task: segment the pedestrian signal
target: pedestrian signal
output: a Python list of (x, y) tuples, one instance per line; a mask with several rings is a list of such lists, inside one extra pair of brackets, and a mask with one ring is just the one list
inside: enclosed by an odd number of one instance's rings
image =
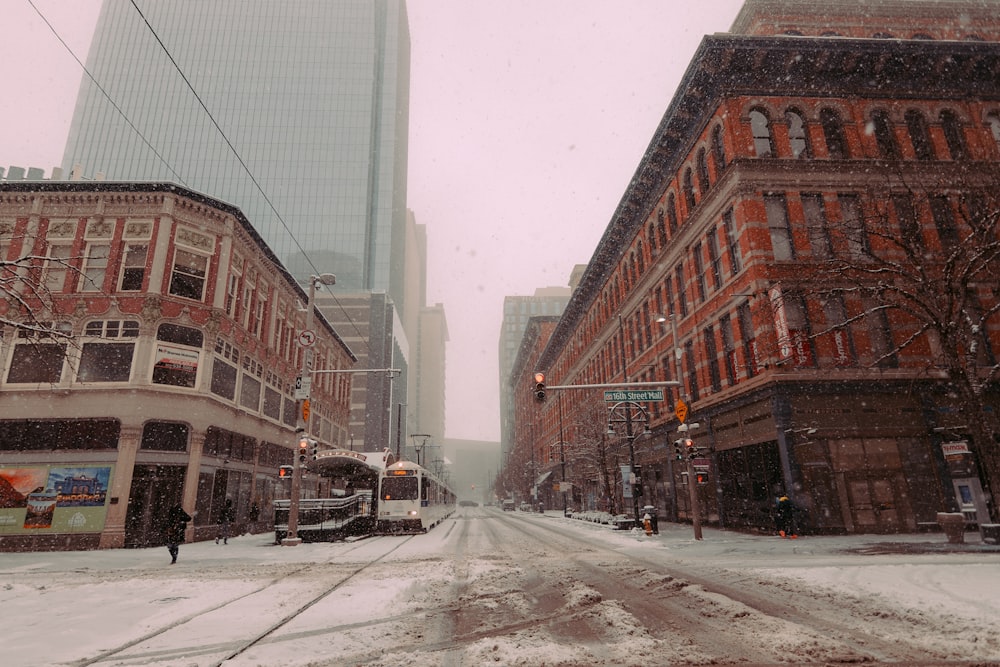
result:
[(294, 468), (290, 465), (281, 465), (278, 471), (278, 475), (280, 479), (290, 479), (293, 475)]
[(536, 372), (534, 375), (535, 386), (534, 393), (535, 399), (540, 402), (544, 400), (546, 395), (545, 374), (541, 372)]

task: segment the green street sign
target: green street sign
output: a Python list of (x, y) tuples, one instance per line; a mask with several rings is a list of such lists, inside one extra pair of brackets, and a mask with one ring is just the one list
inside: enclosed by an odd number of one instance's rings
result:
[(624, 401), (637, 402), (643, 402), (664, 401), (664, 395), (663, 390), (657, 389), (653, 390), (605, 390), (603, 399), (607, 402), (620, 402)]

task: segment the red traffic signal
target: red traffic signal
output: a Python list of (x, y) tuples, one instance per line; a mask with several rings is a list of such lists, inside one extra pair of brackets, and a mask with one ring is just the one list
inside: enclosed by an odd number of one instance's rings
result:
[(305, 464), (307, 461), (309, 456), (310, 444), (308, 438), (300, 438), (298, 446), (298, 460), (300, 464)]
[(546, 395), (545, 374), (541, 372), (536, 372), (534, 375), (535, 386), (534, 393), (535, 399), (540, 402), (544, 400)]
[(290, 479), (293, 475), (294, 468), (290, 465), (281, 465), (278, 470), (278, 477), (281, 479)]

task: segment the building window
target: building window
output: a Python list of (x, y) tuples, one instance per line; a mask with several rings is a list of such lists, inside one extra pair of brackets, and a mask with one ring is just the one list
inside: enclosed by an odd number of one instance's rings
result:
[(929, 197), (929, 201), (933, 218), (943, 249), (948, 250), (959, 243), (959, 237), (957, 228), (951, 205), (947, 198), (942, 195)]
[[(666, 209), (668, 221), (671, 237), (676, 234), (678, 227), (678, 220), (674, 194), (670, 193), (667, 198)], [(998, 139), (998, 143), (1000, 143), (1000, 139)]]
[(966, 158), (968, 153), (961, 124), (956, 114), (950, 110), (943, 110), (939, 116), (943, 131), (952, 160), (962, 160)]
[(146, 257), (149, 253), (149, 245), (145, 243), (127, 243), (123, 254), (122, 265), (122, 272), (118, 282), (120, 290), (124, 292), (137, 292), (142, 290), (142, 284), (146, 276)]
[(916, 159), (926, 161), (935, 159), (933, 148), (926, 121), (922, 113), (916, 110), (908, 110), (904, 117), (911, 143), (913, 147)]
[(827, 108), (820, 111), (820, 120), (823, 131), (828, 153), (831, 159), (845, 159), (849, 158), (848, 146), (841, 121), (838, 113), (832, 109)]
[(686, 299), (686, 288), (685, 284), (683, 264), (678, 264), (675, 271), (678, 301), (681, 316), (685, 318), (688, 314), (688, 305)]
[(719, 327), (722, 338), (727, 382), (730, 387), (738, 382), (738, 367), (736, 353), (734, 334), (730, 315), (726, 314), (721, 317)]
[(704, 302), (707, 297), (707, 289), (706, 285), (704, 264), (702, 256), (702, 246), (700, 242), (694, 245), (692, 249), (692, 254), (695, 271), (695, 277), (698, 293), (699, 302)]
[(235, 400), (237, 379), (238, 372), (236, 367), (225, 362), (218, 357), (214, 357), (213, 362), (212, 375), (210, 387), (210, 391), (215, 394), (231, 401)]
[(707, 161), (706, 152), (704, 148), (698, 150), (696, 163), (698, 171), (699, 187), (703, 195), (710, 189), (711, 184)]
[(65, 288), (67, 271), (69, 267), (69, 260), (72, 254), (72, 246), (68, 244), (49, 243), (48, 252), (44, 268), (44, 287), (49, 292), (62, 292)]
[(883, 110), (877, 110), (872, 113), (871, 120), (871, 127), (880, 154), (884, 159), (891, 160), (898, 160), (900, 157), (899, 149), (896, 141), (892, 124), (887, 113)]
[(769, 118), (762, 110), (755, 109), (750, 111), (749, 115), (755, 153), (756, 157), (771, 157), (774, 153), (774, 147)]
[(112, 450), (117, 448), (120, 434), (120, 421), (108, 419), (62, 420), (33, 420), (20, 420), (0, 421), (0, 450), (9, 451), (31, 451), (96, 450), (107, 449)]
[[(96, 342), (84, 341), (82, 346), (77, 378), (78, 382), (129, 382), (131, 375), (135, 344), (131, 342)], [(83, 332), (85, 337), (107, 340), (135, 339), (139, 334), (139, 321), (106, 320), (88, 322)]]
[(722, 134), (722, 126), (718, 125), (713, 129), (712, 136), (712, 150), (715, 164), (717, 179), (726, 166), (726, 157)]
[(231, 317), (235, 317), (239, 301), (240, 281), (241, 275), (234, 265), (228, 277), (225, 301), (225, 313)]
[(986, 122), (990, 130), (991, 135), (996, 145), (998, 150), (1000, 150), (1000, 112), (991, 112), (986, 117)]
[(711, 388), (713, 392), (719, 392), (722, 388), (721, 377), (714, 328), (711, 326), (707, 326), (704, 331), (706, 354), (708, 361)]
[(772, 244), (773, 258), (777, 261), (786, 261), (795, 259), (794, 249), (792, 241), (791, 231), (788, 220), (786, 203), (784, 195), (764, 195), (764, 201), (768, 227)]
[(786, 119), (788, 123), (788, 127), (790, 146), (793, 158), (809, 158), (811, 155), (806, 125), (803, 116), (796, 110), (788, 110), (786, 113)]
[(170, 422), (160, 422), (155, 421), (144, 424), (140, 446), (141, 450), (186, 452), (189, 436), (189, 428), (186, 424)]
[(850, 257), (856, 260), (870, 258), (870, 244), (866, 225), (862, 213), (860, 201), (857, 195), (847, 194), (840, 194), (838, 198), (842, 215), (844, 234), (846, 238)]
[(722, 286), (722, 273), (721, 258), (719, 250), (717, 230), (712, 228), (707, 236), (709, 257), (710, 259), (713, 282), (714, 289), (719, 290)]
[(192, 299), (200, 301), (204, 296), (205, 280), (207, 275), (208, 257), (203, 255), (178, 248), (175, 252), (174, 261), (169, 289), (171, 295)]
[(698, 401), (700, 396), (697, 375), (697, 369), (694, 351), (694, 345), (693, 341), (687, 341), (684, 346), (688, 377), (689, 392), (691, 401)]
[(726, 241), (727, 251), (733, 277), (742, 270), (742, 264), (740, 251), (736, 234), (732, 208), (723, 214), (723, 225)]
[(900, 229), (900, 234), (905, 250), (911, 252), (920, 252), (923, 248), (923, 242), (920, 224), (916, 216), (912, 195), (906, 194), (898, 194), (891, 197)]
[(20, 383), (45, 383), (56, 384), (61, 380), (63, 365), (67, 347), (65, 343), (58, 343), (34, 341), (30, 343), (15, 345), (12, 355), (7, 380), (9, 384)]
[(833, 343), (833, 361), (836, 366), (843, 367), (856, 365), (856, 354), (853, 340), (847, 319), (846, 310), (841, 296), (833, 296), (823, 302), (823, 311), (827, 326), (830, 332), (828, 335)]
[(822, 195), (818, 194), (803, 194), (801, 198), (808, 237), (813, 257), (827, 259), (832, 256), (832, 246), (826, 219)]
[(788, 329), (788, 340), (795, 365), (801, 367), (808, 367), (815, 366), (815, 359), (807, 310), (804, 301), (798, 297), (790, 297), (786, 296), (783, 301)]
[(198, 329), (165, 323), (158, 326), (152, 382), (156, 384), (189, 388), (195, 388), (204, 336)]
[(751, 378), (755, 376), (759, 367), (759, 360), (758, 349), (755, 332), (752, 321), (752, 316), (749, 304), (745, 302), (739, 305), (737, 309), (737, 315), (739, 326), (741, 339), (743, 344), (744, 362), (744, 367), (747, 377)]
[(690, 216), (697, 203), (693, 183), (692, 169), (688, 168), (684, 171), (683, 180), (683, 193), (687, 210), (687, 215)]
[(110, 245), (103, 243), (92, 243), (87, 246), (82, 273), (83, 279), (82, 291), (103, 291), (110, 253)]

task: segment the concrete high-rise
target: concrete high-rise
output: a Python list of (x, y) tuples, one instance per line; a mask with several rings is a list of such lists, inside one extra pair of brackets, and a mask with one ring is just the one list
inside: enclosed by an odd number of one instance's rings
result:
[[(373, 348), (407, 351), (406, 335), (391, 325), (405, 309), (404, 285), (410, 34), (404, 0), (306, 0), (280, 4), (261, 0), (161, 1), (134, 6), (125, 0), (105, 0), (86, 65), (90, 76), (82, 83), (63, 160), (63, 171), (74, 179), (173, 181), (237, 206), (294, 276), (331, 272), (337, 275), (336, 294), (376, 294), (398, 313), (393, 317), (380, 308), (376, 318), (361, 314)], [(377, 412), (387, 417), (392, 405), (406, 401), (405, 387), (387, 384)], [(371, 447), (384, 447), (384, 433), (371, 434)], [(385, 364), (405, 368), (407, 361), (393, 356)]]

